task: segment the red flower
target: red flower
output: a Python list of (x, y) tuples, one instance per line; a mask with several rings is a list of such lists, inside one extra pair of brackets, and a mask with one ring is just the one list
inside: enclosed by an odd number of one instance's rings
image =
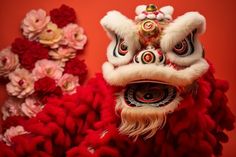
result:
[(70, 23), (75, 23), (76, 19), (76, 15), (74, 9), (70, 7), (63, 4), (59, 9), (54, 9), (50, 11), (51, 21), (56, 24), (57, 24), (57, 26), (61, 28), (65, 26)]
[(17, 38), (12, 44), (12, 51), (17, 54), (19, 55), (20, 62), (23, 67), (29, 70), (32, 70), (34, 67), (35, 62), (41, 59), (47, 59), (48, 57), (48, 49), (45, 48), (41, 45), (40, 44), (33, 41), (29, 41), (26, 39), (21, 38)]
[(44, 103), (46, 103), (48, 98), (51, 97), (60, 96), (62, 95), (62, 91), (61, 91), (60, 87), (56, 86), (56, 84), (55, 80), (49, 77), (46, 77), (42, 78), (35, 82), (34, 86), (35, 90), (35, 96), (36, 96)]
[(11, 48), (12, 52), (14, 52), (16, 54), (20, 55), (26, 52), (32, 44), (33, 43), (28, 40), (24, 38), (16, 38), (12, 44), (11, 43)]
[(39, 79), (39, 80), (35, 82), (35, 86), (34, 87), (36, 92), (40, 92), (47, 93), (53, 92), (56, 88), (56, 83), (54, 79), (47, 77), (43, 77), (45, 78)]
[(32, 70), (34, 67), (34, 63), (36, 62), (34, 58), (32, 53), (29, 53), (29, 51), (26, 51), (26, 52), (19, 56), (21, 65), (25, 68), (29, 70)]
[(79, 76), (79, 82), (81, 83), (85, 80), (87, 73), (87, 67), (85, 63), (84, 64), (84, 60), (80, 60), (77, 56), (76, 58), (74, 58), (67, 62), (65, 66), (65, 73), (67, 73)]

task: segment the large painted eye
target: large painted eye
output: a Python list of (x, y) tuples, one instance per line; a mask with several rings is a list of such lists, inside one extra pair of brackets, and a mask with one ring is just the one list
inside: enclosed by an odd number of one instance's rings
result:
[(123, 56), (127, 53), (128, 53), (128, 47), (125, 43), (124, 40), (121, 40), (120, 44), (119, 42), (118, 53)]
[(182, 40), (184, 41), (179, 42), (174, 48), (173, 50), (176, 54), (181, 56), (186, 54), (188, 51), (188, 45), (186, 40)]
[(183, 57), (190, 55), (194, 52), (193, 39), (193, 33), (190, 34), (186, 37), (188, 38), (186, 38), (180, 42), (176, 44), (174, 48), (173, 47), (173, 52), (177, 55)]
[(125, 41), (123, 41), (125, 40), (116, 35), (115, 38), (116, 39), (115, 42), (113, 52), (113, 56), (116, 57), (124, 57), (128, 52), (128, 47)]

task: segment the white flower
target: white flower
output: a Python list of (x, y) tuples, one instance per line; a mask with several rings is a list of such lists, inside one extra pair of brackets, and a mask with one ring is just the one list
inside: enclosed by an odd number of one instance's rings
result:
[(28, 70), (24, 69), (17, 68), (14, 72), (13, 72), (9, 74), (9, 78), (10, 82), (6, 85), (7, 89), (7, 91), (10, 95), (15, 96), (18, 98), (23, 98), (28, 96), (34, 92), (34, 81), (32, 76)]
[(28, 38), (32, 40), (36, 39), (39, 33), (44, 30), (45, 26), (46, 27), (50, 20), (50, 17), (46, 15), (46, 11), (45, 11), (41, 9), (37, 10), (32, 10), (26, 14), (26, 16), (22, 22), (22, 23), (21, 27), (23, 31), (23, 35)]
[(9, 73), (15, 70), (19, 64), (19, 60), (17, 55), (12, 52), (11, 52), (10, 48), (5, 48), (7, 49), (3, 49), (0, 53), (0, 76), (2, 76), (7, 77)]
[(36, 114), (40, 112), (42, 110), (43, 106), (39, 104), (39, 102), (33, 98), (26, 98), (24, 103), (21, 104), (21, 110), (23, 114), (31, 118), (36, 116)]
[(78, 77), (71, 74), (64, 74), (60, 80), (59, 79), (58, 84), (61, 88), (63, 92), (68, 94), (72, 94), (76, 92), (76, 87), (79, 86), (79, 79)]
[(1, 119), (6, 120), (7, 117), (13, 116), (17, 116), (22, 115), (20, 108), (20, 103), (21, 105), (22, 101), (23, 100), (19, 99), (12, 97), (11, 97), (7, 99), (3, 105), (1, 110), (3, 115), (3, 118)]

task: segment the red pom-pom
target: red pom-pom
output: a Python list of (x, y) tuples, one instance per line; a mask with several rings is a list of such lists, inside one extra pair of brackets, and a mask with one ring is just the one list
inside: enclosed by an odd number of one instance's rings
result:
[(1, 141), (0, 142), (0, 148), (1, 152), (0, 153), (0, 157), (17, 157), (17, 156), (11, 148), (12, 147), (7, 146), (6, 144)]

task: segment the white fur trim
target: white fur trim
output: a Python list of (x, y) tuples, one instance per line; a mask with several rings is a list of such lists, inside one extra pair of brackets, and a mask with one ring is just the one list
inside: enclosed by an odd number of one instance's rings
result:
[(209, 66), (205, 59), (200, 59), (189, 67), (186, 68), (181, 70), (177, 70), (169, 66), (150, 64), (146, 64), (144, 65), (132, 63), (130, 64), (121, 66), (115, 69), (115, 68), (111, 63), (107, 62), (104, 63), (102, 67), (103, 72), (103, 76), (107, 82), (111, 85), (120, 86), (124, 86), (128, 84), (133, 81), (142, 80), (151, 80), (162, 81), (166, 83), (170, 84), (174, 86), (180, 86), (182, 87), (191, 84), (208, 70)]
[(189, 12), (181, 16), (176, 19), (165, 28), (163, 32), (163, 35), (160, 41), (161, 48), (166, 52), (171, 51), (174, 46), (179, 42), (181, 41), (190, 33), (195, 29), (197, 29), (197, 33), (204, 33), (205, 31), (205, 26), (206, 24), (205, 19), (202, 15), (197, 12)]
[[(108, 33), (108, 34), (111, 38), (113, 40), (109, 46), (108, 47), (107, 52), (108, 60), (115, 65), (125, 64), (126, 62), (130, 60), (130, 56), (132, 56), (135, 51), (135, 50), (139, 49), (140, 45), (139, 40), (137, 33), (137, 29), (138, 31), (136, 24), (131, 20), (126, 17), (119, 12), (117, 11), (111, 11), (107, 13), (107, 15), (102, 18), (100, 22), (101, 24)], [(124, 39), (124, 40), (127, 44), (129, 53), (124, 56), (125, 57), (120, 57), (120, 58), (112, 56), (113, 54), (113, 49), (111, 48), (114, 44), (115, 40), (115, 34)]]

